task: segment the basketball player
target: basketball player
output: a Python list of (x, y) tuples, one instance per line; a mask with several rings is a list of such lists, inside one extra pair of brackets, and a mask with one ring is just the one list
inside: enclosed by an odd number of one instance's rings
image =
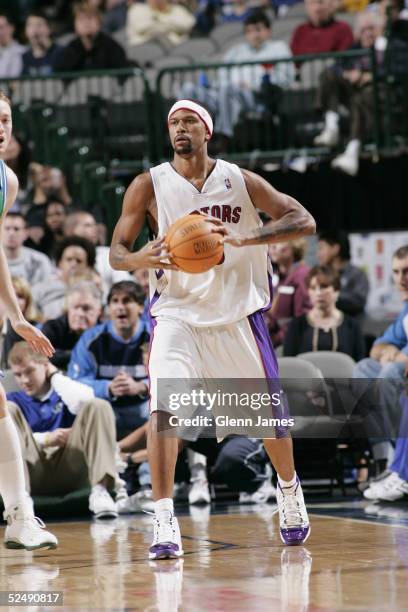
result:
[[(278, 378), (277, 363), (261, 312), (270, 302), (267, 262), (268, 243), (291, 240), (315, 232), (315, 222), (309, 213), (294, 199), (277, 191), (260, 176), (219, 159), (211, 159), (207, 153), (207, 144), (213, 132), (213, 120), (204, 108), (188, 99), (174, 103), (168, 115), (168, 129), (174, 153), (173, 161), (153, 167), (149, 172), (136, 177), (126, 192), (122, 213), (113, 235), (110, 258), (113, 268), (130, 271), (141, 268), (151, 268), (151, 313), (155, 320), (149, 363), (151, 410), (148, 439), (148, 449), (155, 503), (154, 540), (149, 552), (149, 559), (180, 557), (183, 553), (177, 520), (174, 516), (172, 495), (174, 472), (177, 455), (177, 438), (157, 436), (158, 420), (168, 419), (166, 412), (157, 409), (157, 382), (159, 378)], [(175, 265), (169, 263), (163, 237), (172, 223), (195, 210), (219, 218), (214, 223), (214, 231), (222, 231), (225, 245), (225, 258), (223, 263), (202, 274), (191, 275), (177, 270)], [(308, 538), (310, 528), (300, 483), (294, 468), (291, 436), (281, 437), (277, 436), (263, 442), (278, 475), (277, 501), (279, 510), (281, 539), (288, 545), (300, 545)], [(157, 238), (133, 254), (132, 247), (146, 219)], [(263, 226), (255, 208), (265, 211), (273, 220)]]
[[(5, 531), (5, 546), (9, 548), (23, 548), (30, 551), (39, 548), (54, 548), (58, 545), (56, 537), (44, 529), (44, 524), (34, 515), (32, 501), (25, 489), (24, 467), (18, 435), (11, 417), (7, 411), (7, 401), (4, 389), (0, 383), (0, 493), (5, 507), (4, 518), (8, 524)], [(55, 352), (50, 342), (41, 332), (26, 321), (19, 307), (11, 281), (5, 253), (2, 247), (1, 235), (3, 219), (16, 198), (18, 187), (18, 179), (12, 170), (6, 166), (1, 158), (6, 152), (11, 136), (12, 129), (11, 102), (4, 93), (0, 91), (0, 300), (4, 303), (7, 315), (14, 330), (38, 352), (49, 357)]]

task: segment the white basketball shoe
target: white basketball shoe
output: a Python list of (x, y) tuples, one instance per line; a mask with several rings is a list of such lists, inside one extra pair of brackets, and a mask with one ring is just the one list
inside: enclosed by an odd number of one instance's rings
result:
[(57, 538), (51, 533), (45, 529), (45, 525), (39, 518), (34, 516), (32, 499), (29, 497), (21, 503), (8, 507), (4, 512), (3, 516), (7, 523), (5, 531), (4, 543), (7, 549), (24, 549), (29, 551), (41, 548), (55, 549), (58, 544)]
[(184, 553), (182, 546), (180, 531), (177, 519), (170, 511), (164, 511), (161, 515), (159, 520), (156, 515), (153, 520), (154, 526), (154, 536), (152, 545), (149, 550), (149, 559), (152, 560), (177, 558), (182, 556)]

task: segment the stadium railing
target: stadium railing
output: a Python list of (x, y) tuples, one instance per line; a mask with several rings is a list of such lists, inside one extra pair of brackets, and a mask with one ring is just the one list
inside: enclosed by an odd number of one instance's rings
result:
[[(179, 97), (193, 97), (206, 104), (213, 111), (222, 99), (222, 91), (229, 91), (229, 105), (231, 114), (237, 98), (241, 98), (241, 112), (233, 131), (221, 145), (221, 149), (226, 158), (250, 161), (273, 159), (283, 160), (295, 154), (325, 156), (332, 152), (326, 147), (315, 147), (312, 140), (323, 128), (323, 116), (317, 101), (320, 78), (324, 71), (338, 69), (342, 66), (349, 65), (355, 60), (364, 58), (373, 75), (371, 111), (373, 115), (372, 132), (366, 144), (371, 151), (377, 154), (385, 137), (381, 119), (377, 57), (372, 49), (299, 56), (293, 58), (256, 62), (246, 62), (238, 64), (210, 63), (163, 68), (157, 75), (155, 88), (156, 106), (155, 138), (159, 160), (169, 156), (170, 150), (165, 128), (166, 115), (171, 104)], [(246, 109), (244, 100), (250, 87), (240, 86), (241, 93), (236, 92), (241, 83), (250, 83), (253, 92), (251, 103)], [(341, 120), (346, 123), (350, 120), (346, 116)]]
[(11, 79), (0, 79), (0, 87), (12, 98), (15, 133), (24, 132), (32, 143), (34, 159), (40, 163), (69, 163), (72, 151), (84, 146), (91, 148), (93, 158), (108, 163), (113, 159), (133, 159), (154, 158), (155, 152), (148, 148), (154, 145), (154, 139), (149, 131), (152, 119), (148, 117), (152, 104), (152, 95), (145, 72), (138, 68), (103, 71), (59, 73), (47, 76), (27, 76)]
[[(251, 108), (240, 112), (230, 138), (216, 145), (226, 159), (243, 162), (252, 167), (258, 162), (272, 160), (282, 163), (297, 155), (308, 155), (320, 159), (333, 154), (328, 148), (313, 146), (313, 138), (323, 127), (323, 113), (318, 110), (317, 95), (321, 74), (364, 57), (373, 74), (371, 89), (372, 132), (365, 143), (365, 151), (374, 156), (405, 147), (408, 140), (408, 61), (406, 49), (390, 48), (380, 69), (375, 52), (371, 49), (313, 55), (259, 62), (246, 62), (242, 64), (208, 63), (164, 67), (158, 71), (135, 68), (103, 71), (61, 73), (48, 76), (28, 76), (11, 79), (0, 79), (0, 87), (10, 95), (13, 103), (14, 132), (30, 142), (33, 160), (60, 167), (68, 176), (74, 195), (87, 206), (95, 205), (103, 195), (112, 197), (112, 206), (105, 206), (106, 215), (116, 209), (116, 188), (127, 181), (130, 173), (137, 173), (170, 156), (171, 150), (166, 127), (168, 107), (181, 95), (193, 95), (214, 109), (221, 82), (226, 90), (231, 85), (246, 81), (254, 92), (254, 103)], [(102, 192), (105, 183), (111, 184), (115, 186)], [(341, 119), (346, 125), (349, 119), (345, 116)]]

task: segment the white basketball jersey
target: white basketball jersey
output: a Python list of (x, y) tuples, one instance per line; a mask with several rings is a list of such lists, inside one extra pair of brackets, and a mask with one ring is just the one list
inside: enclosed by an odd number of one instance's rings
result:
[[(168, 270), (160, 271), (150, 270), (151, 314), (155, 317), (167, 317), (180, 319), (194, 326), (215, 326), (233, 323), (270, 304), (269, 264), (267, 245), (255, 245), (236, 248), (226, 243), (224, 261), (207, 272), (194, 274)], [(190, 182), (176, 171), (172, 165), (167, 162), (152, 168), (151, 173), (157, 205), (159, 236), (163, 236), (175, 221), (198, 210), (220, 219), (240, 235), (248, 236), (251, 231), (263, 225), (248, 194), (243, 175), (237, 165), (218, 159), (201, 192)]]

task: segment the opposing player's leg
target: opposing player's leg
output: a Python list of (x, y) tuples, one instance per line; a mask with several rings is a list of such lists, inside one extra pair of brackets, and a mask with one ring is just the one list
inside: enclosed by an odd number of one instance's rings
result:
[(4, 518), (7, 522), (4, 541), (6, 548), (22, 548), (28, 550), (33, 550), (39, 548), (56, 548), (58, 543), (57, 538), (45, 529), (45, 525), (34, 515), (32, 498), (26, 492), (23, 460), (17, 430), (11, 417), (8, 413), (6, 396), (2, 385), (0, 385), (0, 493), (5, 507)]
[(178, 452), (178, 439), (165, 434), (165, 430), (170, 430), (168, 420), (172, 413), (167, 406), (162, 406), (158, 397), (158, 380), (163, 379), (184, 379), (199, 378), (193, 363), (198, 363), (200, 358), (195, 347), (195, 339), (190, 328), (182, 322), (173, 320), (159, 320), (154, 328), (150, 351), (148, 366), (150, 382), (150, 393), (151, 413), (147, 442), (153, 494), (155, 502), (154, 532), (153, 543), (149, 550), (149, 559), (161, 559), (176, 558), (183, 555), (182, 543), (177, 519), (174, 515), (173, 497), (174, 475)]

